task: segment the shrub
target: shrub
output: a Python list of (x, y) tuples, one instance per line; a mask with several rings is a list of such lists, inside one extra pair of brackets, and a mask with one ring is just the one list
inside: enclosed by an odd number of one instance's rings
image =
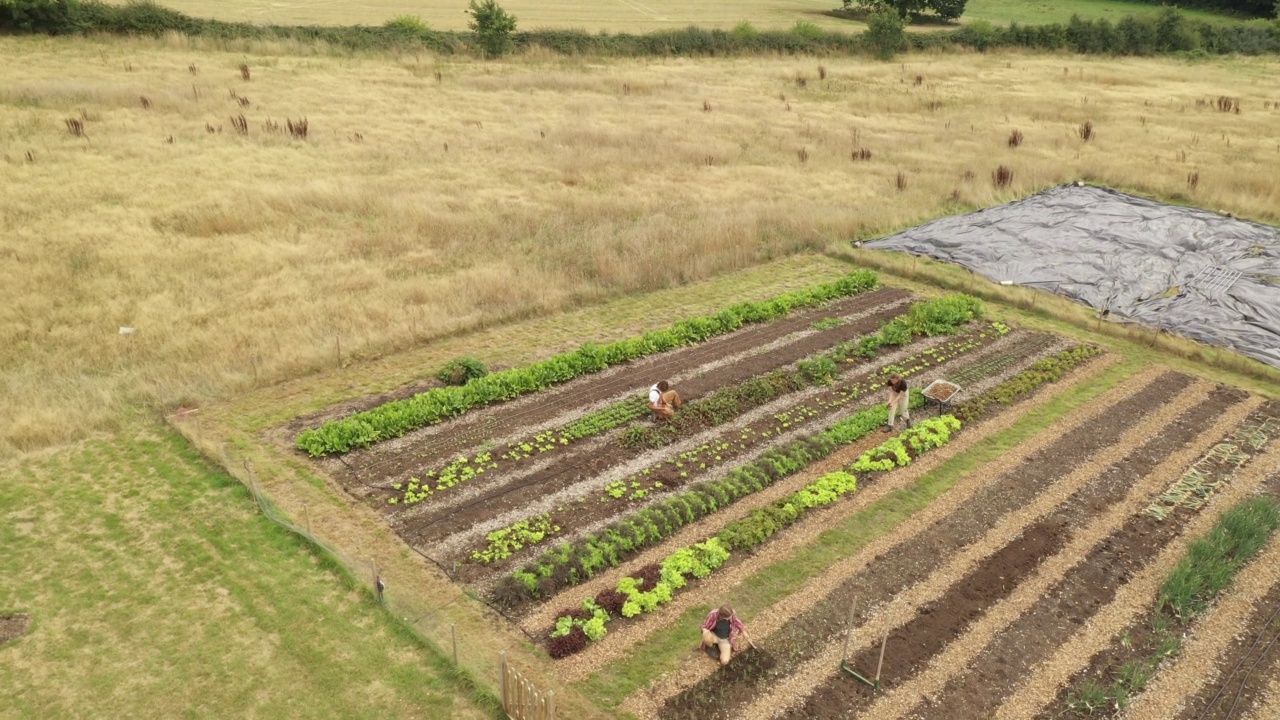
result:
[(468, 23), (470, 29), (476, 34), (479, 45), (489, 57), (499, 57), (510, 51), (512, 45), (511, 34), (516, 29), (516, 17), (508, 13), (498, 5), (495, 0), (485, 0), (481, 3), (471, 0), (468, 11), (471, 17)]
[(486, 376), (489, 372), (485, 365), (473, 358), (464, 357), (449, 361), (437, 372), (436, 376), (442, 383), (452, 386), (461, 386), (474, 379)]
[(429, 25), (416, 15), (399, 15), (388, 21), (384, 25), (387, 29), (411, 35), (422, 34), (430, 31)]
[(895, 55), (906, 47), (906, 36), (903, 19), (896, 11), (888, 8), (883, 8), (872, 14), (868, 20), (868, 28), (864, 35), (865, 43), (880, 60), (891, 60)]

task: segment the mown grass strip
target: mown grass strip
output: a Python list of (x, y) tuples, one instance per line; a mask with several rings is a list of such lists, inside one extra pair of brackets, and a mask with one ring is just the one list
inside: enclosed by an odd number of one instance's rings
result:
[(1103, 671), (1112, 680), (1105, 684), (1092, 679), (1086, 680), (1068, 694), (1067, 707), (1074, 718), (1111, 713), (1127, 706), (1133, 696), (1142, 691), (1153, 677), (1161, 663), (1181, 650), (1183, 638), (1188, 628), (1231, 583), (1241, 568), (1258, 553), (1280, 526), (1280, 505), (1270, 496), (1246, 498), (1227, 510), (1211, 530), (1189, 546), (1187, 553), (1162, 584), (1150, 617), (1151, 634), (1145, 637), (1137, 657)]
[(767, 301), (739, 303), (714, 314), (678, 321), (667, 328), (605, 345), (585, 344), (577, 350), (525, 366), (476, 378), (462, 386), (437, 388), (304, 431), (297, 437), (296, 446), (314, 456), (341, 453), (368, 446), (465, 413), (471, 408), (521, 396), (629, 361), (687, 345), (696, 344), (751, 324), (765, 323), (784, 317), (794, 309), (818, 306), (835, 299), (861, 294), (877, 287), (878, 279), (872, 271), (857, 270), (836, 281), (781, 295)]
[[(1137, 362), (1127, 361), (1108, 369), (1091, 382), (1075, 388), (1032, 411), (1021, 422), (948, 461), (919, 479), (914, 486), (892, 493), (819, 536), (816, 542), (799, 550), (786, 561), (775, 563), (744, 579), (736, 589), (732, 601), (739, 614), (747, 618), (775, 604), (833, 564), (852, 555), (882, 535), (890, 531), (967, 476), (1049, 427), (1071, 412), (1095, 399), (1141, 368)], [(585, 694), (602, 707), (615, 708), (628, 696), (663, 673), (675, 668), (690, 646), (695, 630), (711, 607), (707, 604), (688, 609), (673, 625), (652, 634), (625, 657), (592, 674), (580, 685)]]

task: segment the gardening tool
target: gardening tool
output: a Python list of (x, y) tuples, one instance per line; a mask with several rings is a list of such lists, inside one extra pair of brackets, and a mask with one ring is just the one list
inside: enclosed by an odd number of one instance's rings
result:
[[(961, 393), (963, 389), (960, 385), (950, 381), (942, 379), (937, 379), (932, 382), (922, 391), (922, 395), (926, 398), (926, 402), (931, 401), (937, 404), (937, 416), (941, 415), (943, 406), (949, 406)], [(943, 399), (938, 397), (946, 387), (952, 389), (952, 392)]]
[(857, 599), (855, 595), (852, 602), (848, 620), (846, 626), (846, 637), (841, 657), (840, 670), (875, 690), (880, 688), (880, 673), (882, 668), (888, 632), (887, 627), (882, 638), (880, 655), (875, 680), (868, 679), (847, 663), (847, 654), (852, 632), (852, 624), (856, 610)]

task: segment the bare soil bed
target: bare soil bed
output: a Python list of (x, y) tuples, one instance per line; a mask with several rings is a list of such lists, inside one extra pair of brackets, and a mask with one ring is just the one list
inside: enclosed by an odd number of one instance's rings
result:
[[(735, 708), (749, 700), (753, 691), (792, 671), (841, 633), (854, 595), (859, 599), (855, 626), (865, 620), (877, 606), (934, 572), (950, 555), (979, 538), (1004, 515), (1026, 505), (1047, 486), (1090, 460), (1096, 452), (1116, 441), (1124, 429), (1174, 397), (1191, 381), (1184, 376), (1167, 374), (1154, 381), (1149, 388), (1111, 409), (1096, 422), (1078, 428), (974, 495), (960, 509), (924, 532), (872, 561), (811, 612), (800, 615), (764, 641), (774, 659), (744, 662), (740, 668), (720, 673), (670, 701), (662, 714), (677, 717), (731, 717)], [(1238, 399), (1239, 393), (1218, 391), (1197, 409), (1184, 412), (1165, 435), (1149, 444), (1143, 462), (1129, 462), (1086, 486), (1059, 509), (1003, 548), (947, 596), (921, 610), (916, 621), (898, 629), (888, 640), (894, 651), (886, 660), (884, 675), (886, 687), (903, 680), (971, 620), (1015, 586), (1014, 575), (1032, 571), (1040, 558), (1054, 550), (1083, 518), (1102, 509), (1138, 475), (1172, 447), (1194, 435), (1201, 413), (1215, 413)], [(862, 706), (870, 698), (842, 681), (823, 687), (792, 715), (837, 716)], [(713, 683), (728, 698), (714, 712), (696, 700), (707, 693)], [(860, 670), (874, 674), (874, 662)], [(878, 654), (878, 647), (863, 653)]]
[[(1113, 600), (1118, 589), (1157, 556), (1162, 548), (1179, 535), (1194, 516), (1192, 512), (1178, 512), (1161, 521), (1143, 512), (1130, 516), (1122, 527), (1097, 544), (1069, 573), (1013, 624), (1001, 632), (973, 662), (970, 671), (955, 678), (937, 695), (924, 698), (911, 716), (922, 718), (990, 718), (1006, 695), (1024, 678), (1032, 667), (1046, 658), (1082, 627), (1103, 607)], [(1160, 438), (1135, 452), (1135, 457), (1150, 455), (1149, 450), (1170, 454), (1178, 448)], [(1236, 391), (1219, 391), (1218, 397), (1244, 395)]]
[[(1247, 629), (1242, 629), (1240, 636), (1225, 655), (1228, 671), (1240, 660), (1243, 670), (1222, 674), (1199, 692), (1183, 711), (1181, 718), (1232, 718), (1231, 709), (1235, 693), (1258, 698), (1264, 693), (1270, 676), (1260, 672), (1248, 673), (1249, 664), (1274, 665), (1275, 659), (1261, 650), (1280, 629), (1271, 617), (1276, 606), (1259, 603)], [(1051, 704), (1036, 716), (1041, 720), (1077, 716), (1070, 708), (1070, 691), (1088, 679), (1104, 686), (1115, 680), (1117, 672), (1128, 663), (1141, 660), (1152, 651), (1155, 635), (1149, 621), (1149, 613), (1144, 613), (1114, 638), (1110, 646), (1092, 657), (1086, 670), (1075, 675), (1059, 692)], [(1148, 527), (1152, 534), (1150, 548), (1134, 548), (1135, 555), (1150, 556), (1157, 554), (1177, 532), (1195, 517), (1196, 510), (1180, 509), (1161, 521), (1145, 514), (1133, 518), (1132, 525)], [(1259, 425), (1270, 418), (1280, 417), (1280, 402), (1271, 402), (1255, 411), (1243, 425)], [(1280, 475), (1273, 474), (1263, 483), (1262, 492), (1280, 499)], [(1209, 472), (1230, 473), (1234, 468), (1230, 461), (1224, 459), (1207, 468)], [(1252, 642), (1262, 634), (1267, 624), (1271, 625), (1270, 635), (1253, 647)], [(1214, 697), (1221, 689), (1226, 696), (1229, 688), (1231, 696), (1223, 702), (1223, 697)], [(1280, 587), (1271, 589), (1270, 596), (1280, 598)], [(1259, 448), (1251, 448), (1252, 457)]]
[(28, 615), (24, 614), (0, 615), (0, 646), (23, 636), (28, 632), (30, 624), (30, 619)]

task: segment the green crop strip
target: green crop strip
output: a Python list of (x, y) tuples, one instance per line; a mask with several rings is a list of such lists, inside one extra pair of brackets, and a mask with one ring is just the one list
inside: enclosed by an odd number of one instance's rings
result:
[[(1062, 417), (1102, 395), (1137, 370), (1137, 363), (1125, 362), (1111, 368), (1087, 384), (1080, 385), (1032, 412), (1015, 426), (998, 433), (920, 478), (914, 486), (892, 493), (819, 536), (814, 543), (742, 580), (734, 590), (733, 604), (740, 616), (747, 618), (771, 606), (838, 561), (855, 554), (872, 541), (890, 531), (947, 490), (982, 467), (1059, 421)], [(624, 699), (662, 673), (671, 670), (688, 651), (690, 628), (700, 624), (710, 608), (703, 604), (689, 609), (665, 629), (654, 633), (620, 660), (592, 674), (584, 683), (583, 689), (600, 707), (616, 708)]]
[[(879, 348), (926, 334), (955, 333), (965, 321), (982, 315), (981, 303), (965, 296), (950, 296), (914, 304), (905, 315), (913, 319), (905, 335), (895, 329), (896, 319), (878, 333), (848, 342), (800, 361), (794, 369), (781, 369), (718, 389), (709, 396), (688, 403), (672, 421), (659, 425), (639, 424), (629, 427), (622, 436), (623, 445), (633, 449), (662, 447), (705, 426), (721, 424), (756, 407), (806, 387), (830, 384), (838, 372), (838, 363), (877, 353)], [(388, 499), (388, 504), (414, 504), (442, 491), (498, 468), (502, 461), (517, 460), (565, 447), (578, 439), (610, 430), (648, 411), (645, 398), (630, 398), (598, 411), (556, 431), (548, 431), (512, 442), (495, 460), (493, 451), (484, 451), (473, 457), (461, 457), (422, 476), (410, 478), (407, 486), (397, 483), (391, 487), (404, 493)], [(994, 327), (973, 337), (966, 337), (907, 359), (892, 370), (908, 376), (975, 348), (990, 333), (1000, 333)], [(626, 480), (633, 492), (619, 493), (619, 488), (607, 488), (604, 498), (639, 500), (663, 486), (651, 484), (646, 478), (651, 468)], [(721, 463), (731, 447), (724, 443), (712, 454), (708, 445), (683, 455), (677, 466), (698, 463), (698, 470), (706, 470), (709, 463)], [(781, 425), (751, 442), (782, 432), (821, 413), (818, 408), (806, 405), (776, 416)], [(856, 384), (848, 386), (822, 408), (829, 411), (857, 398), (868, 389)], [(869, 385), (874, 386), (880, 381), (874, 378)], [(752, 443), (742, 442), (740, 450)]]
[(1259, 552), (1280, 525), (1280, 506), (1273, 498), (1264, 496), (1243, 500), (1228, 510), (1208, 533), (1191, 544), (1186, 554), (1161, 586), (1151, 618), (1152, 633), (1145, 638), (1136, 658), (1109, 669), (1112, 682), (1103, 684), (1089, 678), (1070, 692), (1066, 701), (1067, 708), (1076, 718), (1112, 713), (1127, 706), (1131, 697), (1143, 690), (1164, 659), (1178, 653), (1188, 627), (1232, 581), (1244, 565)]
[(782, 295), (768, 301), (736, 304), (714, 315), (693, 318), (676, 322), (669, 328), (605, 345), (587, 343), (577, 350), (530, 365), (476, 378), (462, 386), (437, 388), (305, 431), (297, 438), (297, 446), (313, 456), (341, 453), (403, 435), (415, 429), (461, 415), (470, 409), (534, 392), (625, 362), (726, 334), (747, 324), (765, 323), (785, 316), (794, 309), (816, 306), (838, 298), (860, 294), (876, 287), (879, 281), (872, 271), (858, 270), (835, 282)]
[[(733, 551), (748, 550), (762, 544), (778, 532), (795, 523), (811, 509), (827, 505), (856, 490), (857, 478), (848, 472), (838, 471), (823, 476), (786, 498), (766, 507), (755, 510), (746, 517), (729, 523), (715, 536), (693, 546), (679, 549), (666, 557), (660, 565), (656, 582), (648, 583), (645, 577), (623, 577), (615, 589), (583, 601), (582, 610), (592, 613), (592, 628), (576, 632), (573, 623), (576, 609), (558, 618), (548, 648), (553, 657), (563, 657), (584, 649), (589, 641), (597, 641), (605, 635), (608, 621), (617, 617), (628, 618), (651, 611), (672, 600), (676, 592), (686, 585), (688, 577), (704, 578), (727, 561)], [(924, 421), (864, 455), (855, 466), (891, 447), (899, 450), (886, 468), (873, 469), (887, 471), (910, 464), (915, 457), (949, 442), (952, 431), (960, 428), (960, 422), (950, 415)]]

